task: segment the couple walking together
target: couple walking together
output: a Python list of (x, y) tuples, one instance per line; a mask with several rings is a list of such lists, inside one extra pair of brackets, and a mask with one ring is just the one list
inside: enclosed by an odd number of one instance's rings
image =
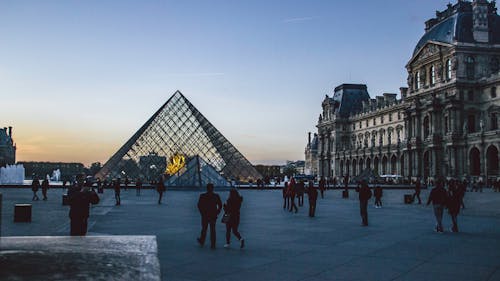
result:
[(216, 228), (217, 217), (223, 208), (225, 212), (222, 222), (226, 224), (226, 243), (223, 247), (228, 248), (230, 245), (231, 230), (240, 242), (240, 248), (244, 248), (244, 240), (238, 231), (240, 220), (240, 210), (243, 199), (235, 188), (231, 189), (229, 196), (225, 204), (223, 205), (218, 194), (213, 192), (214, 188), (214, 184), (210, 183), (207, 186), (207, 192), (200, 195), (197, 206), (201, 216), (202, 229), (200, 237), (196, 239), (200, 245), (203, 246), (205, 241), (208, 226), (210, 226), (210, 235), (211, 249), (215, 249), (216, 241)]

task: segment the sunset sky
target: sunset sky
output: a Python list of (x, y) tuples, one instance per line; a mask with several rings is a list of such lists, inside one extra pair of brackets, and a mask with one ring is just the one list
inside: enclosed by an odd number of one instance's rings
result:
[(436, 10), (444, 10), (449, 1), (433, 0), (408, 1), (264, 0), (241, 1), (217, 0), (191, 1), (0, 1), (0, 127), (12, 126), (18, 161), (60, 161), (81, 162), (87, 165), (98, 161), (104, 163), (176, 90), (180, 90), (216, 128), (254, 164), (280, 164), (288, 160), (303, 159), (308, 131), (314, 132), (325, 94), (331, 95), (335, 86), (344, 83), (366, 83), (371, 97), (387, 92), (399, 93), (399, 87), (406, 86), (407, 73), (404, 67), (411, 56), (414, 46), (424, 32), (424, 22), (434, 16)]

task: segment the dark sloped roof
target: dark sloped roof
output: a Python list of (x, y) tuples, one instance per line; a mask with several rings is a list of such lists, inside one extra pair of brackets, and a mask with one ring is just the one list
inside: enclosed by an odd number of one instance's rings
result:
[[(451, 44), (456, 42), (471, 43), (475, 42), (473, 35), (473, 14), (471, 8), (467, 7), (459, 9), (454, 14), (443, 20), (431, 28), (424, 34), (415, 47), (413, 54), (414, 56), (428, 41), (433, 41)], [(496, 14), (489, 17), (489, 23), (491, 32), (490, 35), (490, 43), (496, 44), (500, 43), (500, 16)]]
[(342, 117), (347, 117), (352, 114), (360, 112), (362, 109), (362, 101), (366, 101), (370, 100), (366, 85), (360, 84), (342, 84), (336, 88), (332, 99), (339, 104), (335, 112), (337, 113)]

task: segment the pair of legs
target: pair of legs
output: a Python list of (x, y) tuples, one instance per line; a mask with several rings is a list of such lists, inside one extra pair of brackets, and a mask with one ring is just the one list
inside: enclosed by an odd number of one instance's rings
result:
[(215, 227), (216, 223), (216, 219), (209, 219), (205, 217), (202, 217), (202, 228), (201, 233), (199, 238), (197, 239), (200, 245), (203, 246), (204, 244), (207, 232), (208, 225), (210, 225), (210, 234), (211, 248), (214, 249), (216, 244), (216, 231)]
[(367, 226), (368, 224), (368, 213), (367, 211), (368, 201), (362, 200), (360, 200), (360, 212), (362, 220), (362, 224), (363, 226)]
[(418, 204), (422, 204), (421, 203), (420, 193), (415, 192), (413, 195), (413, 196), (412, 200), (415, 201), (415, 197), (418, 198)]
[(161, 204), (161, 201), (163, 196), (163, 192), (159, 192), (159, 195), (158, 204)]
[(443, 205), (438, 204), (434, 204), (433, 206), (435, 218), (436, 220), (436, 231), (439, 232), (443, 232), (442, 220), (443, 214), (443, 209), (444, 209)]
[(120, 195), (119, 193), (115, 193), (115, 197), (116, 205), (121, 205), (121, 200)]
[(39, 197), (37, 195), (37, 191), (33, 191), (33, 196), (32, 201), (39, 200)]
[(70, 228), (70, 232), (71, 236), (85, 236), (87, 232), (87, 218), (73, 218), (71, 219)]
[(304, 194), (300, 194), (297, 196), (298, 200), (298, 204), (299, 206), (303, 206), (304, 202)]
[(314, 217), (315, 215), (316, 204), (316, 200), (309, 200), (309, 215), (310, 217)]
[(375, 206), (380, 207), (382, 207), (381, 197), (375, 197)]
[(288, 196), (286, 196), (283, 198), (284, 202), (283, 209), (286, 209), (284, 208), (289, 209), (290, 207), (290, 197)]
[(295, 196), (291, 196), (293, 197), (290, 197), (290, 203), (291, 201), (289, 211), (292, 212), (294, 208), (296, 213), (297, 211), (298, 213), (298, 209), (295, 203)]
[(458, 214), (452, 213), (454, 214), (450, 214), (453, 225), (452, 226), (452, 231), (454, 232), (458, 232), (458, 228), (457, 219)]
[(47, 200), (47, 190), (42, 190), (43, 200)]
[(320, 189), (321, 198), (323, 199), (324, 197), (324, 191), (325, 191), (323, 187), (322, 189)]
[(241, 243), (240, 248), (243, 248), (244, 246), (244, 239), (242, 239), (241, 235), (238, 230), (239, 224), (239, 218), (237, 218), (233, 221), (231, 221), (226, 224), (226, 246), (229, 246), (230, 242), (231, 232), (232, 230), (232, 232), (240, 242)]

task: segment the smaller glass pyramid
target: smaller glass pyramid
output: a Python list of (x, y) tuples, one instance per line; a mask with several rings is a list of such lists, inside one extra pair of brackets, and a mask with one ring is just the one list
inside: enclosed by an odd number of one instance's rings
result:
[(191, 161), (196, 156), (211, 169), (227, 180), (247, 181), (262, 178), (260, 174), (242, 154), (181, 94), (178, 90), (104, 165), (95, 176), (100, 178), (115, 177), (142, 178), (147, 181), (155, 180), (167, 172), (167, 162), (177, 155), (181, 155)]
[(176, 173), (168, 178), (165, 183), (166, 186), (187, 186), (194, 187), (203, 188), (209, 183), (213, 183), (217, 187), (229, 187), (230, 183), (216, 171), (214, 167), (209, 164), (200, 157), (199, 156), (195, 156), (188, 159), (187, 164)]

